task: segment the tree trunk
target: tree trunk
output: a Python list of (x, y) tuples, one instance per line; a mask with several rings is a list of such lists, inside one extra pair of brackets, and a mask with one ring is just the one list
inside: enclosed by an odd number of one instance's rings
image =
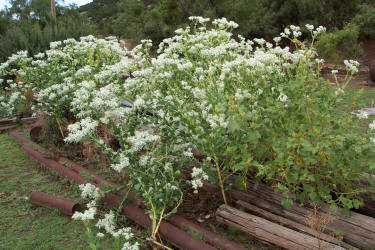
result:
[(54, 27), (54, 34), (56, 37), (57, 29), (57, 22), (56, 15), (55, 4), (55, 0), (51, 0), (51, 15), (53, 19)]

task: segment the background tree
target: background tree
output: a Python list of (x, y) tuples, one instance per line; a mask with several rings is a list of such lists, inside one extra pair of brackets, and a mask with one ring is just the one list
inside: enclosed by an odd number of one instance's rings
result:
[(12, 54), (20, 50), (28, 50), (29, 54), (34, 54), (46, 49), (51, 41), (61, 40), (69, 38), (78, 38), (85, 35), (92, 34), (96, 34), (95, 26), (89, 21), (87, 17), (80, 15), (76, 6), (70, 6), (66, 7), (56, 4), (56, 22), (51, 10), (51, 0), (11, 0), (10, 7), (0, 13), (0, 61), (4, 61)]

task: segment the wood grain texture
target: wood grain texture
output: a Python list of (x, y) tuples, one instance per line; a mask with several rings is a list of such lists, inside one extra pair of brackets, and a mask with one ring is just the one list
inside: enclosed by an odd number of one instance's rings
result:
[(301, 233), (254, 215), (249, 214), (234, 208), (226, 205), (222, 205), (217, 209), (216, 217), (219, 222), (226, 224), (241, 230), (263, 241), (268, 242), (286, 249), (295, 250), (316, 250), (321, 249), (334, 250), (342, 250), (346, 248), (324, 241), (318, 239), (309, 235)]

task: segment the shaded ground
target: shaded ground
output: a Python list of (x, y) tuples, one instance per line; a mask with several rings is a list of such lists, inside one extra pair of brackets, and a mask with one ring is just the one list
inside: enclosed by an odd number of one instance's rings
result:
[(375, 39), (370, 39), (372, 40), (366, 40), (368, 41), (361, 42), (361, 46), (363, 49), (364, 54), (360, 57), (360, 61), (364, 62), (363, 63), (363, 64), (368, 65), (370, 64), (372, 60), (375, 60)]

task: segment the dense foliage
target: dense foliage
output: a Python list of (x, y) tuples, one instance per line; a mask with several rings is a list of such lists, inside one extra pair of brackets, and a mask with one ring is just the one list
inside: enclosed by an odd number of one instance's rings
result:
[(86, 17), (80, 15), (75, 6), (67, 7), (60, 6), (57, 2), (56, 9), (56, 22), (51, 14), (50, 5), (50, 0), (12, 0), (10, 3), (12, 7), (0, 12), (0, 61), (4, 61), (12, 54), (20, 50), (27, 50), (30, 54), (35, 54), (48, 48), (50, 42), (70, 38), (78, 38), (81, 36), (95, 33), (94, 25), (90, 24)]
[[(240, 36), (235, 40), (231, 32), (238, 25), (223, 18), (209, 23), (207, 18), (191, 17), (192, 26), (176, 30), (177, 35), (163, 41), (158, 47), (156, 56), (150, 55), (151, 41), (145, 40), (132, 51), (123, 50), (121, 44), (115, 38), (97, 39), (91, 36), (51, 43), (51, 49), (29, 58), (26, 52), (19, 52), (0, 66), (0, 74), (9, 78), (1, 80), (4, 88), (0, 102), (0, 113), (7, 116), (15, 113), (19, 103), (28, 92), (32, 91), (38, 104), (32, 108), (37, 112), (46, 113), (60, 125), (62, 120), (70, 123), (65, 142), (76, 143), (90, 141), (110, 157), (113, 170), (122, 176), (125, 171), (129, 178), (122, 185), (142, 196), (153, 224), (151, 239), (155, 240), (160, 221), (176, 211), (182, 201), (184, 188), (200, 189), (205, 179), (221, 186), (224, 203), (228, 186), (225, 181), (230, 176), (236, 174), (238, 186), (245, 185), (247, 178), (257, 179), (267, 183), (290, 197), (282, 202), (287, 207), (295, 200), (302, 202), (327, 203), (335, 210), (341, 206), (345, 211), (362, 205), (361, 193), (374, 193), (374, 188), (358, 185), (362, 173), (374, 173), (373, 163), (367, 159), (375, 153), (371, 132), (375, 125), (371, 124), (367, 138), (358, 137), (351, 132), (358, 128), (361, 117), (336, 112), (337, 105), (345, 93), (345, 87), (352, 73), (357, 72), (358, 63), (354, 61), (345, 61), (349, 74), (344, 83), (332, 83), (322, 78), (319, 73), (322, 60), (316, 58), (316, 51), (312, 45), (298, 40), (303, 31), (297, 26), (290, 26), (271, 44), (262, 39), (247, 40)], [(86, 221), (94, 218), (101, 192), (88, 184), (81, 187), (84, 196), (93, 198), (86, 212), (76, 214), (74, 218)], [(113, 215), (109, 214), (96, 225), (115, 237), (122, 236), (130, 245), (131, 234), (129, 229), (114, 230), (115, 226)], [(99, 132), (108, 128), (119, 139), (119, 147), (113, 147)], [(326, 28), (306, 25), (306, 31), (311, 34), (313, 43)], [(193, 153), (195, 147), (206, 156), (198, 165)], [(282, 38), (291, 41), (296, 49), (291, 52), (289, 47), (281, 48)], [(133, 106), (128, 108), (121, 105), (125, 99), (133, 102)], [(191, 172), (188, 180), (181, 177), (183, 171)]]
[(360, 30), (358, 26), (353, 24), (348, 24), (342, 30), (335, 29), (328, 33), (324, 34), (320, 36), (316, 46), (321, 56), (328, 58), (338, 63), (343, 58), (353, 58), (358, 56), (363, 53), (362, 49), (358, 43), (359, 36), (360, 34)]
[[(236, 1), (216, 0), (123, 0), (96, 0), (85, 6), (81, 7), (81, 11), (86, 13), (96, 21), (105, 31), (109, 31), (118, 36), (131, 40), (134, 44), (138, 44), (141, 39), (147, 38), (159, 43), (165, 38), (171, 36), (176, 29), (184, 25), (186, 18), (190, 16), (202, 16), (212, 18), (218, 18), (225, 17), (239, 24), (239, 29), (233, 32), (248, 38), (259, 37), (272, 38), (288, 25), (295, 24), (302, 26), (308, 23), (315, 25), (323, 25), (329, 29), (333, 28), (342, 29), (346, 24), (354, 19), (355, 24), (359, 25), (361, 37), (373, 36), (375, 32), (371, 25), (375, 14), (373, 1), (363, 0), (302, 0), (242, 0)], [(116, 1), (117, 8), (113, 9)], [(113, 11), (111, 17), (109, 11)]]

